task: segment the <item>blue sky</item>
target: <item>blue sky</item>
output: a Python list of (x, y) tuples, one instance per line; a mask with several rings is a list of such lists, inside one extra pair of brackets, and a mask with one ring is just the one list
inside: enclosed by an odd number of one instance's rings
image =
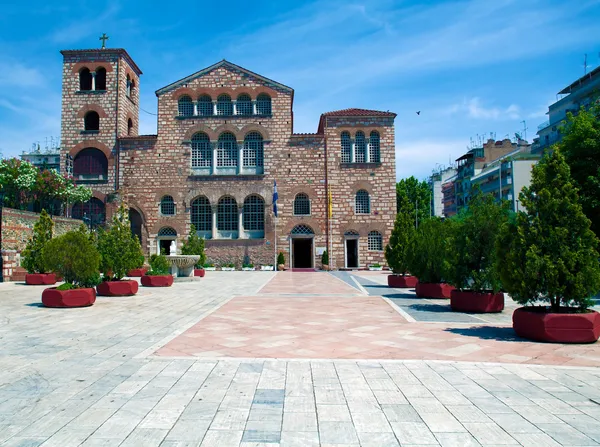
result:
[[(144, 73), (141, 80), (141, 109), (156, 114), (155, 90), (224, 58), (287, 85), (295, 89), (295, 132), (315, 132), (321, 112), (351, 107), (396, 111), (397, 178), (413, 175), (423, 179), (437, 166), (446, 164), (464, 153), (471, 139), (494, 132), (498, 139), (522, 131), (525, 119), (530, 141), (559, 90), (582, 75), (584, 54), (588, 53), (588, 67), (595, 68), (600, 62), (600, 0), (538, 0), (390, 1), (386, 0), (294, 1), (269, 0), (171, 3), (161, 2), (49, 2), (33, 0), (4, 5), (0, 19), (0, 146), (3, 156), (14, 156), (39, 141), (43, 148), (47, 136), (60, 136), (61, 49), (97, 48), (103, 31), (109, 35), (108, 47), (125, 47)], [(156, 133), (156, 117), (141, 111), (140, 133)]]

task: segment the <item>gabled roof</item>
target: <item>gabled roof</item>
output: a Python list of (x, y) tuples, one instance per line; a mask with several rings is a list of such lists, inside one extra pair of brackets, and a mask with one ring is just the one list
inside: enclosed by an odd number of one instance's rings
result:
[(216, 69), (223, 67), (236, 71), (239, 71), (255, 78), (269, 85), (279, 89), (293, 93), (293, 89), (287, 86), (255, 73), (240, 66), (234, 64), (224, 59), (223, 60), (186, 77), (179, 80), (160, 89), (155, 92), (157, 96), (175, 89), (198, 78), (207, 74)]
[(125, 49), (121, 48), (106, 48), (104, 49), (84, 49), (74, 50), (61, 50), (60, 52), (63, 56), (72, 55), (80, 55), (84, 54), (91, 57), (96, 58), (101, 58), (105, 55), (115, 55), (122, 56), (129, 64), (138, 76), (143, 73)]
[(342, 117), (391, 117), (395, 118), (397, 114), (392, 112), (355, 108), (349, 108), (340, 110), (328, 112), (321, 114), (320, 120), (319, 122), (318, 133), (323, 133), (324, 123), (324, 118), (329, 116)]

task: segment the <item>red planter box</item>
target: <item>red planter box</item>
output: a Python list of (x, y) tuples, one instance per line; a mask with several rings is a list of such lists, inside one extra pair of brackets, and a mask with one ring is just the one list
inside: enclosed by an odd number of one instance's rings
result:
[(449, 284), (443, 283), (426, 283), (418, 282), (416, 286), (416, 293), (418, 297), (425, 298), (450, 299), (451, 293), (455, 288)]
[(413, 288), (417, 286), (418, 281), (417, 277), (413, 276), (392, 275), (388, 275), (388, 286), (395, 288)]
[(523, 307), (515, 310), (513, 314), (513, 328), (518, 336), (538, 341), (560, 343), (592, 343), (597, 341), (600, 336), (600, 313), (593, 311), (585, 313), (575, 313), (571, 314), (538, 312), (532, 311), (528, 307)]
[(27, 285), (51, 285), (55, 284), (57, 280), (56, 278), (56, 274), (52, 273), (47, 273), (41, 274), (26, 274), (25, 281)]
[(150, 269), (144, 268), (140, 268), (131, 270), (127, 273), (128, 278), (129, 277), (141, 277), (145, 275), (145, 273)]
[(141, 277), (141, 282), (143, 286), (150, 287), (167, 287), (172, 286), (174, 277), (171, 275), (157, 275), (153, 276), (145, 275)]
[(451, 290), (451, 307), (453, 311), (479, 313), (495, 313), (503, 311), (504, 307), (504, 293), (480, 293), (469, 291)]
[(119, 281), (104, 281), (96, 287), (98, 295), (103, 296), (129, 296), (134, 295), (138, 292), (139, 286), (136, 280), (121, 280)]
[(91, 306), (96, 301), (96, 292), (94, 288), (85, 288), (66, 290), (58, 290), (55, 288), (48, 288), (43, 291), (42, 296), (42, 302), (46, 307), (61, 308), (82, 307)]
[(205, 270), (203, 269), (194, 269), (194, 276), (200, 277), (204, 277), (205, 275)]

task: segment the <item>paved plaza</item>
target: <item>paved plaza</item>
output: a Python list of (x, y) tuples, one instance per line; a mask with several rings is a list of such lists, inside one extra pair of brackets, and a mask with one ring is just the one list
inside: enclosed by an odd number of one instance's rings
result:
[(6, 282), (0, 285), (0, 443), (5, 446), (279, 446), (528, 446), (600, 446), (600, 349), (598, 344), (569, 346), (533, 343), (516, 338), (510, 326), (510, 314), (516, 305), (509, 301), (504, 314), (481, 316), (449, 313), (447, 301), (417, 299), (412, 290), (390, 289), (382, 272), (287, 273), (259, 272), (209, 272), (200, 282), (176, 283), (172, 288), (142, 288), (136, 297), (98, 298), (94, 307), (78, 309), (48, 309), (40, 306), (41, 287)]

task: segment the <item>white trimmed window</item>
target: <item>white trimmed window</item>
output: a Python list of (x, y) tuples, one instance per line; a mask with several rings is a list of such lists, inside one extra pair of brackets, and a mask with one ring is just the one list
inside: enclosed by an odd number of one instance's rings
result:
[(207, 134), (202, 132), (200, 132), (193, 135), (192, 140), (192, 168), (196, 168), (209, 167), (212, 165), (212, 159), (213, 153), (209, 138)]
[(366, 145), (365, 134), (361, 131), (357, 131), (355, 137), (355, 163), (366, 163)]
[(221, 198), (218, 203), (217, 212), (217, 229), (220, 231), (238, 231), (238, 210), (237, 203), (234, 198), (227, 196)]
[(365, 190), (360, 190), (356, 193), (355, 202), (355, 214), (370, 214), (370, 202), (369, 193)]
[(233, 104), (230, 96), (226, 94), (218, 95), (217, 102), (217, 115), (224, 116), (229, 116), (233, 115)]
[(311, 214), (310, 200), (307, 194), (303, 193), (298, 193), (295, 198), (293, 207), (294, 215), (299, 216), (307, 216)]
[(263, 138), (260, 133), (254, 131), (248, 133), (245, 137), (244, 141), (243, 158), (243, 167), (263, 167), (264, 147)]
[(236, 167), (238, 164), (238, 149), (236, 137), (231, 133), (225, 132), (220, 135), (218, 140), (217, 155), (217, 167)]
[(377, 231), (371, 231), (368, 235), (368, 250), (371, 251), (383, 251), (383, 241), (381, 233)]
[(213, 114), (213, 105), (212, 100), (210, 96), (205, 94), (206, 95), (201, 95), (198, 100), (198, 115), (201, 116), (212, 116)]
[(376, 163), (380, 162), (380, 134), (376, 131), (371, 131), (370, 135), (369, 154), (371, 163)]
[(248, 94), (240, 94), (237, 98), (236, 105), (237, 115), (241, 115), (246, 116), (252, 115), (253, 108), (251, 99)]
[(170, 216), (175, 215), (175, 203), (173, 197), (169, 195), (167, 195), (162, 197), (160, 205), (160, 210), (162, 215), (166, 216)]
[(190, 96), (184, 95), (178, 99), (178, 115), (182, 117), (186, 117), (193, 116), (194, 108), (192, 100)]
[(195, 227), (197, 231), (208, 232), (212, 230), (212, 211), (210, 203), (208, 199), (204, 196), (200, 196), (193, 200), (191, 204), (191, 222)]
[(345, 131), (341, 133), (341, 163), (351, 163), (351, 155), (352, 145), (350, 136), (349, 132)]
[[(245, 198), (243, 209), (243, 224), (244, 230), (256, 237), (264, 237), (264, 200), (260, 197), (256, 195), (252, 195)], [(253, 234), (253, 232), (262, 232), (262, 234)]]
[(256, 104), (257, 106), (257, 115), (271, 115), (272, 113), (271, 99), (270, 96), (264, 93), (258, 95)]

